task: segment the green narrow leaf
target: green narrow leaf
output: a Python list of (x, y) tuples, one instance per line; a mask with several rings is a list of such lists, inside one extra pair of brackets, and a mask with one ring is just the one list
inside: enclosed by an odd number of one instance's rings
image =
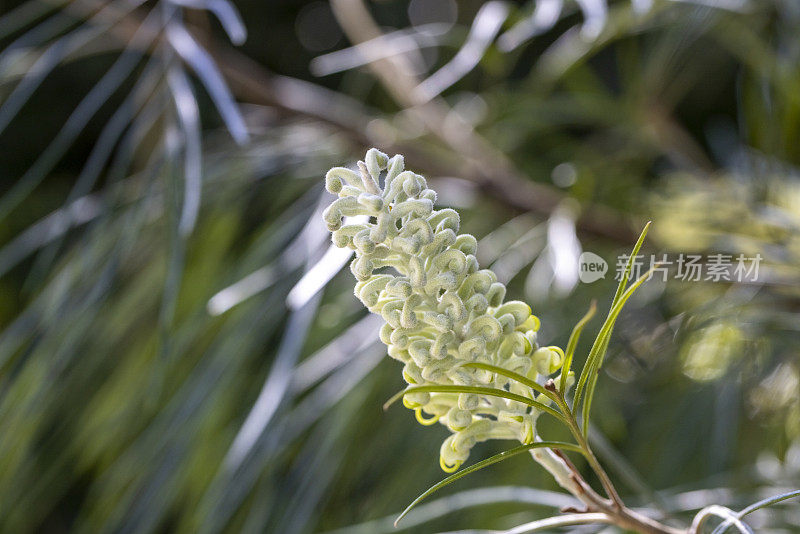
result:
[(565, 394), (567, 381), (571, 366), (572, 359), (581, 333), (584, 327), (593, 317), (596, 311), (596, 301), (592, 300), (588, 311), (578, 323), (574, 327), (568, 341), (561, 375), (560, 388), (561, 393)]
[(398, 517), (395, 521), (395, 526), (419, 503), (440, 489), (469, 474), (488, 466), (510, 458), (523, 452), (538, 448), (546, 448), (566, 450), (577, 452), (582, 452), (578, 445), (564, 442), (546, 441), (533, 443), (524, 445), (502, 452), (455, 473), (449, 476), (432, 486), (415, 499)]
[[(610, 317), (615, 307), (624, 293), (631, 271), (634, 259), (638, 253), (648, 232), (651, 222), (650, 220), (645, 226), (640, 235), (629, 257), (624, 271), (617, 288), (607, 317), (601, 330), (601, 334), (607, 326), (613, 327), (614, 320)], [(592, 347), (582, 370), (576, 387), (575, 400), (573, 404), (575, 411), (577, 409), (592, 368), (596, 363), (596, 359), (601, 357), (596, 350), (600, 348), (597, 342), (601, 339), (599, 333)]]
[(411, 393), (431, 392), (436, 393), (471, 393), (499, 397), (523, 403), (541, 410), (555, 417), (559, 420), (566, 423), (564, 416), (554, 409), (540, 402), (503, 390), (495, 388), (471, 386), (445, 385), (424, 385), (422, 386), (411, 386), (399, 392), (389, 399), (384, 405), (384, 410), (390, 406), (405, 395)]
[(556, 396), (552, 391), (549, 391), (543, 386), (530, 379), (512, 371), (510, 371), (504, 368), (480, 362), (471, 362), (463, 365), (461, 367), (482, 369), (510, 378), (522, 384), (527, 386), (536, 391), (543, 394), (549, 398), (555, 400)]
[[(740, 519), (753, 512), (792, 498), (800, 497), (800, 490), (795, 490), (789, 492), (774, 496), (757, 502), (747, 507), (736, 514), (737, 519)], [(711, 534), (724, 534), (733, 524), (730, 520), (726, 520), (715, 529)]]
[[(622, 295), (609, 313), (605, 323), (597, 336), (584, 366), (581, 375), (581, 379), (588, 368), (587, 379), (589, 386), (586, 390), (586, 395), (581, 412), (583, 419), (583, 434), (587, 436), (589, 429), (589, 414), (591, 410), (591, 400), (594, 396), (594, 389), (597, 382), (597, 374), (600, 370), (608, 345), (615, 322), (625, 304), (637, 289), (648, 279), (657, 266), (653, 266), (629, 287)], [(578, 406), (580, 395), (576, 391), (574, 407)]]
[[(611, 331), (610, 329), (608, 335), (606, 336), (602, 345), (599, 349), (600, 358), (596, 367), (589, 375), (585, 391), (584, 407), (582, 413), (586, 415), (586, 407), (591, 407), (593, 401), (596, 385), (599, 375), (599, 369), (602, 364), (610, 341)], [(584, 416), (584, 421), (582, 426), (584, 435), (588, 436), (588, 418)]]
[(618, 301), (626, 287), (627, 283), (629, 279), (635, 257), (637, 256), (652, 223), (652, 221), (648, 221), (644, 227), (632, 251), (627, 260), (625, 269), (622, 276), (615, 293), (614, 298), (612, 301), (612, 308)]

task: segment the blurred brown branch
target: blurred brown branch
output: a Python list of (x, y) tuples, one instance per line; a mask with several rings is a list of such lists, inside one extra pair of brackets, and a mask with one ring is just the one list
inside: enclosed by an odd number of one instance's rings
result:
[[(414, 75), (406, 55), (394, 55), (371, 62), (369, 66), (386, 89), (398, 103), (413, 113), (421, 123), (452, 150), (463, 164), (460, 170), (461, 176), (476, 183), (484, 190), (516, 208), (535, 212), (542, 215), (549, 215), (565, 196), (556, 189), (533, 182), (523, 175), (505, 155), (493, 147), (439, 97), (429, 99), (422, 97), (416, 89), (421, 82)], [(381, 32), (362, 0), (330, 0), (333, 12), (351, 42), (356, 45), (381, 37)], [(599, 207), (586, 208), (578, 223), (579, 228), (586, 232), (629, 242), (634, 237), (628, 226), (621, 221), (618, 215)], [(455, 119), (459, 127), (446, 127)]]
[[(371, 135), (367, 126), (375, 117), (363, 104), (347, 96), (306, 81), (274, 74), (230, 45), (194, 27), (201, 34), (200, 39), (214, 59), (239, 100), (273, 107), (289, 114), (312, 118), (332, 126), (362, 147), (374, 145), (387, 152), (402, 153), (432, 174), (459, 176), (478, 185), (481, 190), (516, 210), (533, 212), (548, 217), (566, 196), (555, 188), (534, 182), (522, 174), (507, 157), (488, 143), (465, 121), (462, 128), (444, 128), (446, 117), (461, 120), (440, 97), (425, 102), (412, 96), (419, 82), (397, 56), (375, 61), (369, 66), (396, 101), (415, 115), (431, 133), (444, 142), (452, 156), (444, 161), (409, 143), (390, 143)], [(636, 238), (629, 226), (618, 213), (601, 206), (587, 206), (576, 223), (578, 229), (585, 233), (621, 242), (631, 242)], [(346, 34), (356, 45), (381, 34), (361, 0), (333, 0), (332, 7)], [(144, 16), (141, 9), (128, 15), (111, 29), (110, 34), (126, 44), (141, 26)], [(104, 3), (99, 0), (74, 0), (70, 5), (71, 10), (84, 16), (95, 13)]]

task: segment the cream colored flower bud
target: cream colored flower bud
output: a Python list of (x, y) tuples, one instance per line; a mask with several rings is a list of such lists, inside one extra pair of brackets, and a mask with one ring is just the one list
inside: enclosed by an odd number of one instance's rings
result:
[(357, 282), (355, 289), (355, 294), (368, 309), (375, 307), (378, 303), (381, 294), (389, 282), (395, 278), (390, 275), (383, 274), (374, 276), (365, 281)]
[(550, 347), (543, 347), (536, 350), (532, 355), (532, 359), (539, 373), (543, 375), (550, 375), (559, 369), (563, 362), (563, 357), (557, 351)]
[(462, 234), (456, 238), (454, 246), (463, 253), (467, 255), (474, 255), (477, 251), (477, 241), (475, 237), (469, 234)]
[(460, 393), (458, 399), (458, 406), (463, 410), (468, 410), (472, 411), (477, 409), (480, 403), (480, 398), (478, 395), (470, 393)]
[(349, 169), (341, 167), (335, 167), (328, 171), (325, 178), (326, 188), (329, 192), (336, 194), (340, 193), (345, 184), (360, 189), (361, 181), (359, 175), (353, 171)]
[(446, 414), (446, 423), (449, 429), (454, 432), (463, 430), (471, 424), (473, 420), (473, 416), (471, 412), (455, 406)]

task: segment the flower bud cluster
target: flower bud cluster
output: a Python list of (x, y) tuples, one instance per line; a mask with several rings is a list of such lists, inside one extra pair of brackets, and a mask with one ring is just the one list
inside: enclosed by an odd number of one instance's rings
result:
[[(326, 175), (326, 189), (339, 196), (323, 213), (335, 246), (352, 248), (357, 253), (350, 267), (358, 281), (354, 293), (371, 312), (381, 315), (385, 322), (379, 334), (390, 356), (403, 363), (403, 378), (411, 385), (450, 385), (498, 388), (545, 403), (546, 398), (535, 398), (530, 388), (490, 371), (462, 366), (470, 362), (483, 362), (535, 379), (555, 373), (561, 367), (563, 352), (537, 347), (538, 318), (532, 315), (528, 305), (519, 301), (504, 302), (506, 289), (491, 270), (481, 269), (476, 259), (477, 241), (471, 234), (459, 234), (459, 214), (451, 209), (434, 209), (436, 194), (421, 176), (405, 169), (402, 155), (389, 156), (371, 148), (356, 172), (346, 168), (332, 168)], [(440, 463), (445, 471), (455, 470), (466, 460), (474, 444), (490, 439), (515, 439), (527, 444), (535, 440), (535, 425), (539, 411), (521, 402), (478, 393), (407, 393), (403, 403), (414, 411), (422, 424), (443, 423), (452, 433), (441, 446)], [(366, 221), (347, 225), (343, 217), (365, 216)]]

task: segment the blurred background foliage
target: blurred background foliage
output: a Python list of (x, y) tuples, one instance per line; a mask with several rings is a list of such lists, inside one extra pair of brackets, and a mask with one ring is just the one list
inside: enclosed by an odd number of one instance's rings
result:
[[(762, 254), (758, 283), (651, 281), (632, 299), (618, 323), (596, 400), (594, 443), (628, 500), (684, 524), (698, 508), (715, 503), (738, 508), (768, 494), (797, 487), (800, 480), (800, 180), (800, 4), (793, 0), (476, 1), (234, 0), (6, 0), (0, 9), (0, 328), (0, 529), (4, 532), (390, 532), (393, 515), (442, 475), (436, 459), (445, 428), (423, 428), (402, 408), (382, 412), (381, 403), (404, 384), (377, 338), (377, 326), (352, 295), (353, 281), (341, 254), (330, 251), (320, 212), (329, 200), (321, 178), (331, 165), (351, 165), (371, 146), (406, 156), (407, 167), (426, 175), (444, 204), (461, 210), (464, 229), (480, 238), (479, 261), (509, 284), (509, 295), (530, 302), (542, 321), (541, 341), (561, 345), (592, 299), (610, 303), (617, 256), (630, 248), (645, 220), (655, 221), (646, 254)], [(471, 476), (409, 516), (400, 530), (420, 532), (506, 527), (548, 515), (567, 502), (530, 460), (513, 459)], [(752, 517), (759, 532), (798, 532), (800, 510), (789, 502)], [(607, 259), (610, 273), (595, 284), (579, 284), (574, 268), (583, 249)], [(478, 459), (506, 447), (494, 442), (475, 448)]]

